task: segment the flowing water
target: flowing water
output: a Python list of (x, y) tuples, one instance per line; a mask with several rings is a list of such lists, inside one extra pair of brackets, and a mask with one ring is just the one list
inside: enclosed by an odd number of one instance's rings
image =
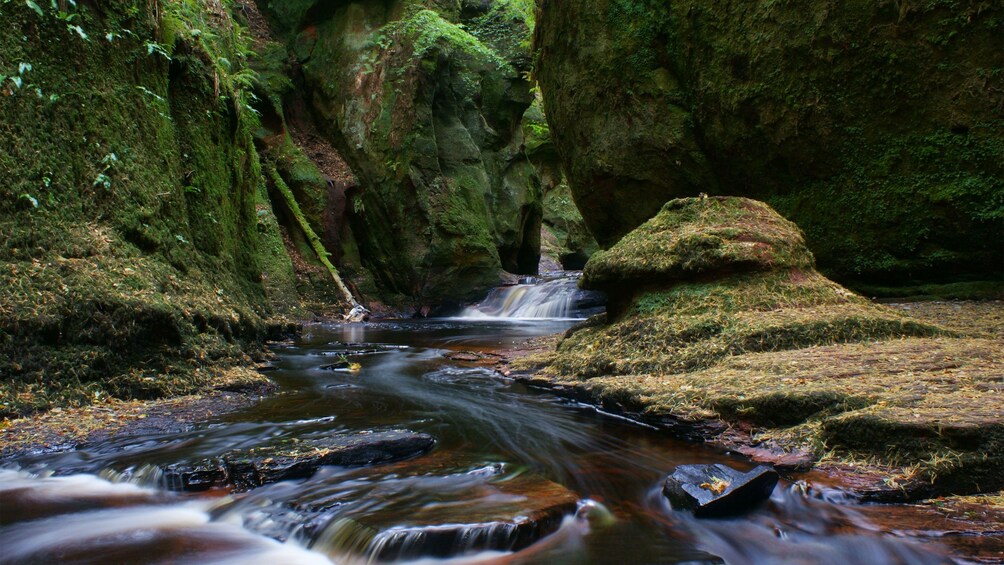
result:
[[(661, 479), (678, 464), (723, 462), (746, 470), (750, 463), (720, 451), (672, 439), (663, 433), (498, 377), (488, 369), (448, 360), (444, 351), (502, 349), (528, 337), (559, 332), (570, 326), (567, 320), (508, 321), (434, 320), (310, 326), (299, 341), (275, 347), (279, 357), (272, 375), (280, 391), (252, 407), (191, 429), (116, 437), (70, 451), (21, 457), (11, 469), (0, 471), (0, 563), (356, 563), (387, 561), (489, 563), (942, 563), (948, 561), (941, 545), (882, 534), (856, 506), (805, 494), (800, 488), (781, 482), (768, 505), (740, 519), (700, 520), (671, 509), (659, 492)], [(340, 432), (404, 428), (433, 435), (437, 443), (431, 452), (406, 461), (363, 468), (323, 467), (309, 478), (267, 485), (242, 494), (213, 489), (202, 493), (169, 493), (158, 469), (277, 439), (317, 437)], [(532, 506), (563, 487), (572, 490), (579, 500), (554, 533), (516, 552), (519, 527), (498, 518), (498, 508), (514, 509), (518, 524), (522, 505)], [(463, 533), (445, 552), (427, 542), (450, 527)], [(357, 373), (319, 368), (342, 355), (363, 366)], [(447, 516), (446, 525), (416, 530), (428, 516)]]
[(578, 282), (581, 273), (571, 272), (539, 279), (532, 277), (525, 278), (515, 285), (499, 287), (491, 291), (485, 300), (478, 304), (467, 308), (461, 314), (461, 318), (477, 320), (493, 319), (520, 320), (546, 319), (553, 320), (572, 319), (584, 317), (594, 312), (602, 310), (603, 298), (596, 293), (578, 290)]

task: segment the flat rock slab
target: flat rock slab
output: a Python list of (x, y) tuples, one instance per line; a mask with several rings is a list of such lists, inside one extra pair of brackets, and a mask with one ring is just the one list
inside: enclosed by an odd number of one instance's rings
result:
[(565, 516), (573, 514), (577, 508), (578, 495), (559, 484), (531, 475), (522, 475), (508, 480), (489, 480), (470, 485), (467, 489), (445, 493), (438, 503), (403, 509), (391, 505), (378, 511), (337, 520), (326, 528), (321, 537), (330, 540), (341, 540), (342, 547), (331, 548), (337, 552), (363, 549), (367, 559), (386, 562), (427, 558), (447, 558), (484, 551), (518, 551), (557, 530)]
[(305, 440), (289, 439), (249, 449), (232, 451), (219, 457), (196, 462), (171, 465), (163, 469), (165, 485), (172, 490), (197, 491), (215, 487), (231, 486), (239, 490), (248, 490), (262, 485), (286, 480), (306, 478), (314, 474), (320, 466), (355, 467), (397, 461), (425, 453), (435, 445), (435, 439), (427, 434), (403, 430), (380, 431), (338, 434), (330, 437)]
[(754, 508), (769, 498), (779, 478), (778, 473), (769, 467), (759, 466), (745, 473), (721, 464), (710, 465), (684, 465), (676, 468), (666, 480), (663, 489), (664, 494), (676, 509), (694, 510), (695, 517), (721, 517), (744, 513)]

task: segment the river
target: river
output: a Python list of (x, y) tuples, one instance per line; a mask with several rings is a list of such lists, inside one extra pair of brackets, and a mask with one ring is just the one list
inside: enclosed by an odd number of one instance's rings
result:
[[(490, 318), (309, 325), (298, 341), (275, 345), (277, 393), (246, 409), (186, 430), (113, 438), (65, 452), (24, 456), (0, 474), (0, 563), (361, 563), (379, 561), (485, 563), (951, 563), (937, 541), (885, 534), (860, 507), (831, 494), (807, 495), (801, 486), (781, 481), (767, 506), (739, 519), (699, 520), (670, 508), (660, 492), (661, 480), (678, 464), (721, 462), (746, 470), (750, 462), (719, 450), (674, 439), (661, 432), (499, 377), (489, 369), (447, 359), (446, 351), (503, 349), (529, 337), (564, 331), (573, 320), (506, 320)], [(406, 429), (431, 435), (437, 441), (431, 452), (399, 462), (360, 468), (324, 467), (308, 478), (266, 485), (242, 494), (215, 488), (201, 493), (170, 493), (157, 469), (279, 439), (320, 437), (352, 431)], [(578, 500), (553, 532), (532, 544), (511, 539), (515, 551), (505, 549), (507, 536), (525, 535), (502, 518), (511, 515), (517, 522), (556, 489), (571, 491)], [(445, 550), (424, 542), (447, 526), (467, 533)], [(343, 354), (362, 367), (356, 372), (321, 369)], [(439, 516), (438, 527), (421, 530), (429, 516)]]

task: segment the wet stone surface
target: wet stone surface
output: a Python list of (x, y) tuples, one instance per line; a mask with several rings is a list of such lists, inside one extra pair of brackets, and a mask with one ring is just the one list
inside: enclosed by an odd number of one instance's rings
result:
[(436, 444), (431, 435), (404, 430), (390, 430), (341, 434), (325, 438), (304, 440), (290, 439), (245, 450), (230, 452), (220, 457), (191, 463), (178, 463), (163, 468), (163, 481), (170, 490), (198, 491), (216, 487), (232, 486), (240, 491), (279, 481), (306, 478), (314, 474), (320, 466), (332, 466), (355, 467), (397, 461), (427, 452)]
[(667, 478), (663, 488), (663, 493), (670, 501), (675, 509), (693, 510), (696, 517), (720, 517), (740, 514), (749, 511), (768, 499), (779, 479), (777, 472), (767, 466), (759, 466), (748, 472), (742, 472), (721, 464), (710, 465), (681, 465)]
[(565, 517), (574, 513), (579, 499), (576, 494), (561, 485), (533, 475), (522, 475), (517, 478), (483, 481), (483, 476), (471, 475), (473, 482), (466, 488), (442, 493), (440, 502), (413, 508), (405, 517), (393, 507), (352, 520), (335, 521), (321, 536), (327, 538), (361, 536), (367, 557), (382, 561), (396, 561), (430, 557), (449, 557), (483, 551), (517, 551), (556, 531)]

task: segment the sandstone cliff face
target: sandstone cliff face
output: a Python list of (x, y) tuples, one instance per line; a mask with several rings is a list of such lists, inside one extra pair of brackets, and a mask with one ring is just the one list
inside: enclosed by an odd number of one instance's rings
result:
[(656, 213), (667, 199), (700, 193), (742, 195), (766, 200), (803, 229), (824, 271), (844, 279), (905, 281), (951, 275), (999, 278), (1004, 252), (999, 244), (1004, 211), (1004, 8), (992, 2), (809, 2), (780, 4), (764, 0), (726, 5), (689, 1), (667, 3), (652, 0), (545, 0), (540, 4), (535, 39), (538, 77), (554, 139), (565, 164), (576, 201), (590, 229), (606, 247)]
[(542, 213), (540, 179), (524, 152), (520, 118), (532, 100), (527, 79), (532, 14), (526, 2), (500, 0), (493, 2), (353, 2), (330, 6), (325, 3), (266, 7), (301, 67), (309, 103), (324, 133), (331, 139), (354, 172), (358, 185), (346, 195), (345, 208), (360, 258), (384, 292), (427, 306), (448, 299), (470, 299), (496, 283), (500, 269), (522, 273), (535, 272), (539, 255), (539, 237)]

